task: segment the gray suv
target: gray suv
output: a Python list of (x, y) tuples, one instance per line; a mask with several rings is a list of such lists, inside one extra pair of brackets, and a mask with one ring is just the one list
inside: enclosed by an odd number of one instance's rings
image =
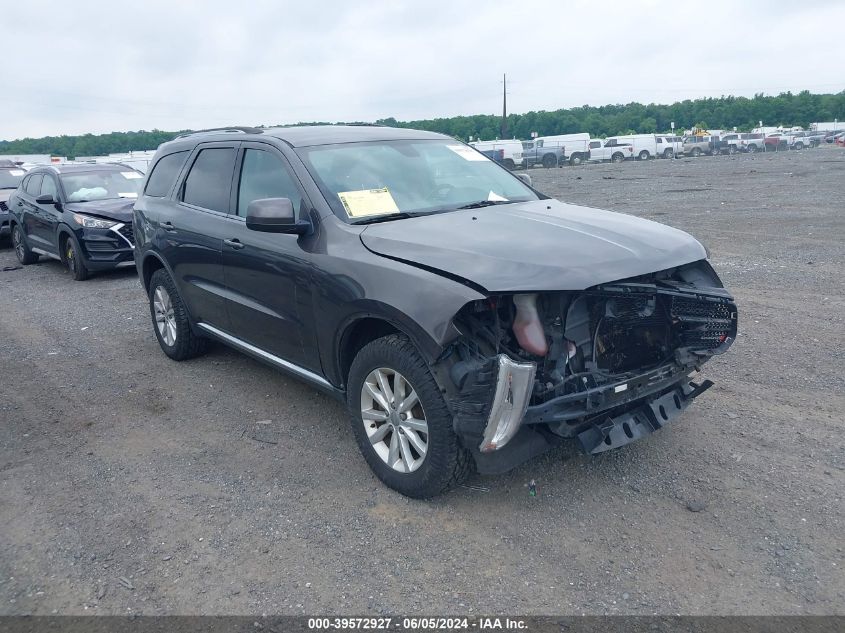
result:
[(135, 261), (148, 298), (153, 331), (164, 354), (178, 361), (201, 355), (210, 339), (222, 342), (345, 401), (358, 446), (373, 472), (387, 485), (412, 497), (428, 497), (446, 490), (473, 468), (486, 473), (503, 472), (565, 440), (576, 441), (587, 454), (597, 454), (645, 437), (673, 419), (713, 383), (692, 381), (689, 376), (713, 355), (727, 351), (736, 334), (736, 306), (707, 260), (705, 248), (687, 233), (643, 219), (557, 202), (470, 147), (441, 134), (373, 126), (317, 126), (268, 129), (237, 128), (184, 135), (160, 146), (134, 208)]

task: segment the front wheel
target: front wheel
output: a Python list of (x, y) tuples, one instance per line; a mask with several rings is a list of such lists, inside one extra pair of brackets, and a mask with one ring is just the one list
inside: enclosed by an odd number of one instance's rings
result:
[(30, 250), (22, 231), (19, 225), (15, 224), (12, 231), (12, 242), (17, 258), (22, 265), (27, 265), (36, 263), (39, 259), (39, 255)]
[(695, 157), (699, 157), (701, 154), (701, 149), (697, 147), (692, 149), (692, 156)]
[(66, 236), (63, 241), (61, 256), (64, 263), (74, 280), (79, 281), (83, 281), (88, 278), (89, 273), (82, 256), (80, 247), (76, 240), (73, 236)]
[(504, 159), (503, 163), (506, 168), (511, 171), (515, 170), (515, 162), (511, 159)]
[(804, 148), (804, 144), (802, 142), (798, 142), (794, 144), (794, 149), (798, 150), (802, 150)]
[(376, 475), (385, 485), (409, 497), (428, 498), (442, 493), (466, 477), (472, 457), (459, 443), (452, 424), (452, 417), (441, 392), (427, 365), (409, 339), (402, 335), (391, 335), (373, 341), (361, 349), (352, 364), (347, 383), (347, 402), (354, 434), (365, 460)]
[(576, 166), (582, 164), (583, 160), (582, 155), (580, 154), (575, 154), (570, 157), (569, 162), (570, 166)]
[(666, 149), (663, 154), (664, 159), (671, 159), (673, 156), (673, 151), (670, 149)]
[(187, 311), (171, 277), (165, 269), (159, 269), (152, 276), (149, 287), (149, 304), (155, 335), (164, 353), (172, 359), (178, 361), (186, 360), (201, 355), (207, 349), (207, 339), (195, 335), (191, 328)]

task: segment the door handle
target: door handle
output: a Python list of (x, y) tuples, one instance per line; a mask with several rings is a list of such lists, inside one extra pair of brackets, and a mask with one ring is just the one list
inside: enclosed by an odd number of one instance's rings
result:
[(167, 231), (171, 232), (176, 230), (173, 224), (169, 221), (164, 221), (166, 222), (161, 223), (161, 227), (166, 231)]
[(224, 244), (234, 249), (238, 250), (242, 249), (246, 246), (236, 238), (228, 239), (224, 240)]

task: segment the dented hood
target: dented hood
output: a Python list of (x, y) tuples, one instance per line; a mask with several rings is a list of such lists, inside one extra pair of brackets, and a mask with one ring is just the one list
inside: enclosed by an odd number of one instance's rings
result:
[(580, 290), (596, 285), (666, 269), (706, 258), (705, 248), (687, 233), (658, 223), (628, 215), (562, 203), (555, 200), (540, 200), (437, 214), (374, 224), (366, 227), (361, 236), (364, 245), (376, 254), (431, 269), (472, 282), (490, 292)]

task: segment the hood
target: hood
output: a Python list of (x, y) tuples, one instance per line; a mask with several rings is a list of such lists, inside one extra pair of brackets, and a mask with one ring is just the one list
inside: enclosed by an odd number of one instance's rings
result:
[(71, 212), (79, 213), (96, 216), (107, 219), (125, 223), (131, 223), (133, 219), (133, 209), (135, 202), (135, 198), (121, 198), (117, 199), (97, 200), (86, 202), (70, 202), (65, 204), (64, 208)]
[(658, 223), (628, 215), (562, 203), (554, 199), (450, 212), (369, 225), (361, 234), (363, 245), (376, 254), (428, 268), (467, 280), (490, 292), (576, 290), (670, 268), (706, 258), (705, 248), (687, 233)]

